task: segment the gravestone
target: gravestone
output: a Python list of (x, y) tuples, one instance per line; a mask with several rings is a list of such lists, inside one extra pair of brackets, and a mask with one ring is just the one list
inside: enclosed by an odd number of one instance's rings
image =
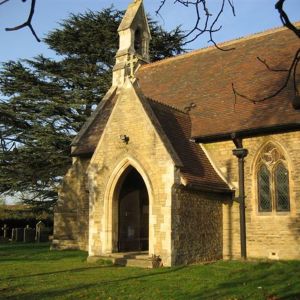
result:
[(39, 242), (45, 242), (49, 241), (50, 228), (46, 228), (45, 224), (41, 221), (39, 221), (36, 225), (36, 241)]
[(24, 227), (24, 240), (22, 241), (27, 242), (34, 242), (35, 240), (35, 238), (36, 234), (35, 229), (29, 227), (29, 225), (27, 225), (25, 229)]
[(7, 239), (8, 237), (8, 233), (9, 229), (5, 223), (2, 228), (1, 228), (3, 232), (3, 239)]
[(15, 228), (15, 241), (18, 242), (23, 242), (24, 238), (24, 229), (22, 228)]
[(11, 241), (16, 241), (16, 229), (14, 228), (13, 227), (11, 237)]

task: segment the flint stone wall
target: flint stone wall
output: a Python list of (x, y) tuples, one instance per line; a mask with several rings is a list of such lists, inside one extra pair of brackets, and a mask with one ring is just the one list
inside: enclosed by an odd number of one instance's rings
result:
[(222, 194), (192, 190), (175, 186), (173, 189), (172, 227), (173, 251), (173, 257), (175, 265), (217, 260), (222, 258), (223, 243), (222, 212), (222, 203), (226, 198), (230, 199), (230, 195), (226, 195)]

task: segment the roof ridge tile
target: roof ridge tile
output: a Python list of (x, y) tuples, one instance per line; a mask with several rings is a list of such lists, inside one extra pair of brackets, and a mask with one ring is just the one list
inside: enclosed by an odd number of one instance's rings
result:
[[(255, 33), (239, 37), (232, 40), (221, 42), (216, 45), (224, 47), (229, 46), (246, 41), (257, 38), (276, 33), (281, 31), (288, 30), (289, 30), (287, 27), (283, 26), (278, 26), (280, 27), (276, 27), (268, 29)], [(194, 50), (190, 52), (185, 53), (170, 57), (157, 61), (142, 65), (140, 69), (144, 69), (153, 67), (159, 65), (168, 63), (171, 61), (184, 59), (194, 55), (196, 55), (207, 52), (208, 51), (218, 50), (219, 51), (214, 45), (209, 46)], [(300, 26), (300, 21), (299, 21), (292, 23), (296, 26)]]
[(170, 108), (176, 111), (188, 116), (189, 114), (186, 112), (182, 110), (177, 107), (164, 103), (161, 102), (147, 97), (147, 100), (151, 102), (153, 102), (162, 106), (163, 107)]

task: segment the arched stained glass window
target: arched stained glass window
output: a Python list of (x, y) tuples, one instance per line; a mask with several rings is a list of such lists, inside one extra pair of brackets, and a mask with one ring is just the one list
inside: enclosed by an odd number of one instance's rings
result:
[(258, 197), (259, 211), (263, 212), (268, 211), (266, 212), (272, 211), (272, 203), (270, 187), (270, 173), (265, 165), (262, 165), (259, 170), (258, 173)]
[(281, 212), (286, 212), (290, 210), (289, 183), (289, 173), (286, 159), (282, 152), (272, 143), (268, 143), (262, 150), (257, 161), (257, 178), (258, 212), (270, 212), (274, 211)]
[(276, 210), (279, 211), (289, 211), (289, 175), (288, 171), (283, 164), (284, 163), (279, 163), (275, 168), (274, 174), (275, 176), (275, 190)]

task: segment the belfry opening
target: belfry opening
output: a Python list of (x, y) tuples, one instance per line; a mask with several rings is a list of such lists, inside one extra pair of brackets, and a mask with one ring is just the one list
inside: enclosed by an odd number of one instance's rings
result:
[(149, 239), (149, 198), (146, 186), (142, 177), (135, 168), (129, 167), (121, 182), (118, 199), (118, 252), (143, 251), (148, 251)]
[(136, 53), (140, 55), (143, 55), (143, 43), (141, 30), (138, 27), (135, 32), (134, 41), (134, 48)]

